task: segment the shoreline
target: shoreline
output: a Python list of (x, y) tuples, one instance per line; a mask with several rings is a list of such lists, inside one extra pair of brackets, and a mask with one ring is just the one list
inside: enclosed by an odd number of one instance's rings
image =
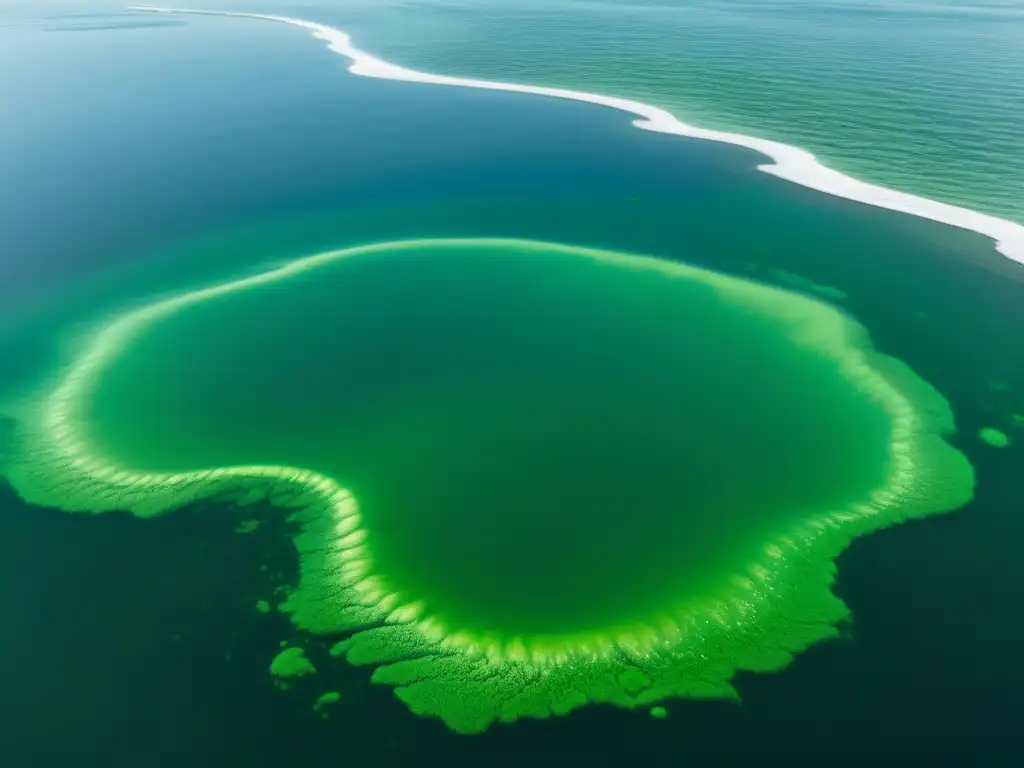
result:
[(735, 133), (703, 129), (683, 123), (666, 110), (645, 103), (624, 98), (572, 90), (431, 74), (394, 65), (357, 48), (347, 33), (331, 26), (293, 17), (230, 11), (213, 11), (130, 4), (126, 10), (152, 13), (219, 16), (273, 21), (309, 30), (315, 38), (328, 44), (328, 48), (352, 61), (348, 71), (356, 75), (402, 81), (524, 93), (590, 103), (613, 108), (634, 115), (633, 126), (643, 130), (707, 140), (754, 149), (773, 161), (756, 166), (757, 170), (833, 196), (934, 221), (983, 235), (994, 241), (996, 251), (1011, 261), (1024, 264), (1024, 225), (979, 212), (858, 180), (822, 165), (811, 152), (791, 145)]

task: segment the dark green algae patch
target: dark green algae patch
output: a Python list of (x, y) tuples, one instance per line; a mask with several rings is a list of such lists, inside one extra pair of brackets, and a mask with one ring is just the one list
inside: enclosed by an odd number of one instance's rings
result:
[(572, 633), (643, 620), (753, 558), (769, 535), (798, 521), (804, 510), (832, 509), (885, 483), (891, 422), (885, 412), (835, 375), (833, 363), (787, 341), (785, 329), (727, 305), (706, 285), (583, 258), (570, 251), (479, 246), (400, 249), (343, 259), (302, 276), (193, 305), (151, 327), (105, 368), (91, 399), (92, 442), (114, 464), (152, 472), (240, 465), (283, 465), (309, 469), (332, 478), (355, 494), (379, 571), (397, 589), (424, 601), (429, 612), (456, 626), (495, 635)]
[(301, 580), (283, 608), (303, 630), (349, 634), (335, 652), (376, 667), (375, 681), (392, 684), (415, 712), (442, 717), (456, 731), (479, 731), (494, 721), (564, 713), (593, 700), (640, 707), (671, 696), (731, 697), (735, 671), (781, 669), (795, 652), (834, 634), (847, 609), (831, 592), (834, 556), (855, 536), (898, 521), (956, 508), (970, 499), (972, 468), (940, 437), (954, 426), (944, 400), (908, 368), (869, 349), (864, 331), (841, 312), (813, 299), (689, 266), (625, 254), (522, 240), (402, 241), (321, 254), (258, 276), (172, 298), (127, 314), (107, 325), (39, 406), (28, 448), (9, 476), (26, 499), (78, 511), (125, 509), (151, 516), (209, 494), (268, 497), (300, 521)]

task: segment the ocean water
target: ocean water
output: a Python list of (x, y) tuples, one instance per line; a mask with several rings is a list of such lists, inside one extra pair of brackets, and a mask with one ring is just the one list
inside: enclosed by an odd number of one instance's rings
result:
[(481, 0), (418, 0), (379, 4), (357, 3), (355, 9), (305, 3), (306, 14), (349, 29), (364, 47), (398, 64), (432, 72), (562, 87), (635, 98), (668, 109), (685, 122), (708, 128), (756, 135), (809, 149), (830, 167), (885, 186), (1024, 222), (1024, 148), (1019, 138), (1024, 107), (1024, 8), (1015, 0), (693, 0)]
[[(163, 19), (145, 24), (116, 15), (0, 28), (6, 64), (0, 77), (0, 179), (3, 279), (0, 283), (0, 387), (6, 408), (47, 380), (105, 317), (156, 297), (255, 271), (318, 250), (397, 238), (455, 236), (523, 237), (640, 252), (788, 285), (820, 286), (868, 328), (879, 349), (905, 361), (951, 401), (960, 431), (954, 441), (978, 469), (977, 498), (955, 514), (886, 530), (859, 541), (840, 558), (837, 591), (854, 612), (844, 640), (811, 649), (782, 674), (740, 676), (741, 705), (670, 701), (666, 718), (591, 706), (567, 718), (497, 727), (477, 739), (457, 738), (437, 722), (412, 716), (387, 688), (369, 685), (369, 671), (328, 659), (325, 646), (303, 637), (321, 672), (286, 691), (275, 690), (266, 668), (282, 640), (298, 639), (285, 616), (259, 614), (254, 605), (294, 577), (296, 563), (287, 525), (271, 511), (206, 502), (151, 521), (120, 515), (82, 516), (28, 506), (7, 489), (0, 503), (0, 576), (4, 597), (2, 727), (4, 765), (289, 765), (296, 761), (370, 759), (389, 764), (583, 758), (740, 764), (782, 756), (798, 764), (860, 764), (871, 754), (917, 764), (1004, 763), (1014, 744), (1014, 702), (1024, 675), (1018, 656), (1019, 619), (1014, 608), (1024, 588), (1019, 570), (1021, 441), (1009, 418), (1024, 411), (1020, 272), (979, 235), (825, 196), (756, 172), (757, 152), (634, 130), (625, 116), (595, 106), (534, 97), (363, 79), (346, 73), (346, 62), (300, 31), (273, 24), (229, 19)], [(315, 696), (332, 688), (344, 694), (325, 721), (311, 709)], [(975, 438), (984, 425), (1010, 433), (1013, 445), (995, 449)], [(374, 35), (366, 5), (351, 8), (355, 25)], [(239, 536), (234, 527), (251, 515), (263, 521), (257, 532)], [(437, 5), (433, 27), (443, 29), (453, 7)], [(288, 5), (272, 9), (313, 16), (317, 8)], [(344, 25), (348, 8), (332, 7), (328, 21)], [(421, 34), (423, 51), (443, 38)]]

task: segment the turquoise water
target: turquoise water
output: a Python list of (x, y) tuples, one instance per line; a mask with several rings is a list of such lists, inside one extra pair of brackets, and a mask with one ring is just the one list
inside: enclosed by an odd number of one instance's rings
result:
[[(578, 89), (634, 98), (667, 108), (686, 123), (777, 140), (809, 149), (830, 167), (875, 183), (1024, 222), (1024, 143), (1019, 140), (1024, 103), (1024, 7), (1014, 0), (975, 1), (947, 0), (841, 0), (825, 3), (814, 0), (485, 0), (473, 3), (441, 2), (354, 3), (352, 9), (305, 3), (309, 16), (351, 30), (359, 44), (391, 61), (425, 71)], [(243, 2), (217, 5), (242, 9)]]
[[(832, 0), (694, 0), (482, 0), (470, 4), (459, 0), (276, 0), (208, 0), (201, 8), (295, 15), (339, 26), (354, 34), (357, 43), (388, 60), (430, 72), (574, 88), (631, 97), (665, 107), (687, 123), (782, 141), (810, 149), (831, 167), (865, 180), (1024, 223), (1024, 150), (1018, 138), (1024, 105), (1024, 10), (1016, 0)], [(65, 0), (49, 0), (28, 7), (13, 3), (0, 7), (0, 24), (33, 21), (44, 27), (78, 31), (108, 22)], [(123, 4), (106, 0), (92, 1), (87, 11), (116, 15)], [(77, 11), (85, 18), (44, 22), (37, 20)], [(145, 24), (181, 24), (180, 20), (146, 20)]]

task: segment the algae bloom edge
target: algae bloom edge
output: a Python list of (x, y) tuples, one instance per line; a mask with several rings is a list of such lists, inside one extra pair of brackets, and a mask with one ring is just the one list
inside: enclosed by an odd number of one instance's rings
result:
[[(302, 530), (294, 540), (300, 555), (300, 581), (282, 608), (300, 629), (323, 634), (352, 633), (332, 651), (354, 663), (375, 665), (374, 681), (395, 686), (397, 694), (418, 714), (439, 716), (457, 732), (483, 731), (492, 721), (563, 714), (592, 701), (633, 708), (674, 696), (735, 698), (730, 681), (738, 670), (769, 671), (783, 668), (796, 652), (837, 633), (836, 626), (849, 612), (831, 590), (835, 572), (833, 559), (854, 537), (897, 522), (955, 509), (970, 500), (974, 474), (967, 460), (941, 437), (954, 428), (946, 400), (900, 362), (871, 350), (865, 331), (847, 315), (817, 300), (688, 265), (642, 256), (533, 241), (485, 239), (391, 241), (314, 255), (258, 275), (193, 291), (126, 312), (100, 327), (62, 374), (16, 414), (21, 426), (18, 449), (6, 473), (11, 484), (28, 503), (93, 514), (124, 509), (140, 517), (154, 516), (202, 498), (268, 498), (273, 505), (291, 509)], [(792, 342), (833, 360), (837, 372), (886, 411), (891, 421), (890, 470), (885, 486), (840, 508), (819, 511), (765, 543), (760, 557), (715, 590), (641, 624), (558, 638), (482, 637), (447, 626), (392, 590), (374, 569), (372, 550), (354, 497), (330, 478), (301, 468), (281, 466), (235, 466), (175, 474), (135, 473), (95, 455), (77, 427), (76, 413), (96, 376), (146, 327), (194, 302), (291, 276), (345, 256), (439, 245), (450, 247), (508, 246), (558, 250), (632, 269), (656, 270), (674, 278), (702, 282), (724, 299), (787, 325)]]

